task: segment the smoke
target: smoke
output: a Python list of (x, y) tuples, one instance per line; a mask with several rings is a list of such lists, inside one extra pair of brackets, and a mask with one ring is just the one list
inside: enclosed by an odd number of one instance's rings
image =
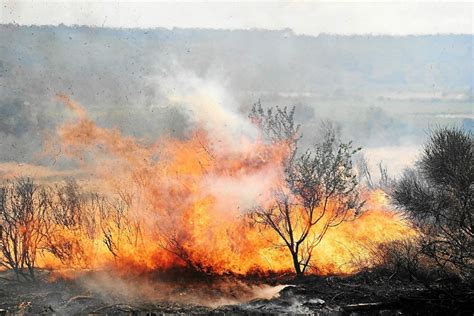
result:
[(44, 135), (43, 130), (44, 123), (47, 119), (42, 111), (33, 103), (16, 98), (11, 98), (3, 96), (0, 99), (0, 160), (23, 162), (29, 162), (41, 148), (41, 140)]
[(229, 210), (245, 212), (256, 207), (261, 202), (266, 200), (271, 189), (278, 180), (280, 175), (278, 166), (271, 165), (254, 173), (237, 176), (229, 176), (209, 175), (204, 177), (201, 184), (205, 192), (215, 198), (214, 208), (217, 210)]
[[(202, 144), (202, 149), (210, 155), (228, 156), (230, 160), (232, 155), (251, 156), (251, 152), (258, 146), (258, 128), (251, 123), (246, 113), (242, 111), (240, 104), (234, 97), (224, 77), (217, 74), (209, 77), (203, 78), (191, 71), (184, 69), (175, 61), (174, 72), (150, 78), (150, 82), (156, 85), (159, 97), (156, 102), (155, 107), (171, 106), (183, 114), (186, 119), (187, 124), (180, 127), (187, 130), (203, 129), (206, 133), (206, 145)], [(215, 210), (226, 210), (232, 213), (238, 210), (242, 212), (253, 208), (271, 188), (278, 178), (279, 166), (275, 163), (249, 173), (229, 174), (209, 171), (200, 179), (201, 194), (212, 196), (215, 202), (214, 206)], [(215, 160), (220, 157), (210, 157)]]
[[(257, 136), (257, 131), (256, 127), (252, 125), (248, 119), (241, 111), (238, 102), (234, 99), (232, 95), (218, 79), (208, 78), (204, 79), (199, 77), (193, 72), (185, 70), (178, 66), (174, 70), (175, 75), (171, 77), (155, 77), (155, 82), (160, 92), (168, 101), (173, 106), (182, 111), (193, 125), (206, 130), (212, 139), (214, 149), (237, 150), (242, 146), (242, 141), (247, 140), (255, 140)], [(224, 146), (231, 146), (231, 148), (221, 148)]]
[(97, 299), (109, 304), (127, 304), (141, 306), (152, 304), (156, 306), (161, 304), (165, 307), (174, 303), (203, 306), (214, 308), (225, 305), (237, 304), (257, 299), (270, 299), (276, 296), (286, 285), (271, 286), (264, 284), (250, 284), (233, 277), (205, 280), (196, 279), (191, 282), (182, 280), (167, 280), (161, 279), (160, 275), (149, 275), (124, 278), (109, 272), (103, 271), (99, 272), (79, 272), (74, 275), (73, 281), (86, 293)]
[[(206, 128), (213, 131), (212, 135), (216, 140), (212, 146), (218, 147), (225, 143), (223, 127), (232, 134), (253, 137), (255, 133), (245, 120), (245, 109), (260, 98), (263, 105), (297, 106), (302, 109), (298, 118), (303, 124), (305, 140), (313, 136), (312, 128), (318, 120), (330, 118), (343, 124), (346, 135), (363, 147), (408, 145), (422, 143), (427, 121), (444, 124), (462, 122), (462, 112), (471, 117), (471, 104), (460, 95), (472, 95), (471, 36), (393, 37), (348, 37), (326, 36), (313, 37), (289, 36), (285, 32), (188, 30), (124, 30), (80, 27), (23, 27), (7, 25), (0, 28), (2, 43), (0, 47), (0, 132), (2, 139), (0, 146), (0, 161), (11, 161), (47, 164), (51, 161), (37, 160), (35, 154), (42, 148), (44, 130), (51, 132), (68, 116), (68, 111), (53, 100), (56, 92), (63, 92), (84, 104), (90, 115), (100, 126), (120, 129), (123, 134), (151, 141), (162, 135), (184, 138), (190, 131), (190, 125), (213, 119)], [(202, 101), (199, 91), (208, 91), (206, 102)], [(238, 147), (241, 139), (235, 138), (231, 146)], [(414, 110), (423, 113), (423, 117), (414, 116)], [(149, 80), (164, 70), (168, 73)], [(370, 47), (380, 47), (376, 55)], [(432, 101), (431, 95), (442, 96)], [(373, 106), (385, 111), (371, 110)], [(404, 47), (403, 52), (393, 47)], [(432, 67), (442, 64), (441, 69)]]
[(421, 146), (413, 145), (408, 145), (404, 146), (396, 146), (374, 147), (365, 148), (363, 151), (364, 155), (367, 159), (368, 166), (375, 178), (377, 178), (378, 172), (378, 165), (381, 161), (388, 169), (389, 174), (396, 177), (400, 176), (406, 167), (414, 164), (420, 154)]

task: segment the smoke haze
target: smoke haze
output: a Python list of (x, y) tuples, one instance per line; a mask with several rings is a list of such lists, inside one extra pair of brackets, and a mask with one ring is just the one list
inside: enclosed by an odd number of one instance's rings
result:
[(303, 124), (304, 146), (308, 146), (319, 138), (315, 133), (322, 120), (331, 120), (340, 125), (344, 137), (363, 147), (371, 165), (383, 160), (395, 174), (412, 162), (429, 129), (437, 124), (457, 124), (473, 130), (472, 85), (472, 37), (468, 35), (407, 36), (403, 37), (377, 36), (298, 36), (289, 31), (234, 31), (195, 29), (151, 30), (78, 27), (31, 27), (4, 25), (0, 27), (0, 161), (71, 168), (71, 162), (46, 158), (40, 154), (48, 135), (54, 133), (58, 125), (70, 118), (72, 114), (54, 97), (58, 93), (64, 93), (85, 106), (92, 119), (105, 128), (118, 128), (125, 134), (149, 143), (163, 135), (185, 138), (194, 125), (199, 124), (209, 131), (219, 147), (219, 138), (231, 138), (236, 149), (241, 145), (238, 136), (255, 137), (255, 131), (245, 118), (250, 106), (259, 99), (263, 105), (297, 106), (297, 120)]

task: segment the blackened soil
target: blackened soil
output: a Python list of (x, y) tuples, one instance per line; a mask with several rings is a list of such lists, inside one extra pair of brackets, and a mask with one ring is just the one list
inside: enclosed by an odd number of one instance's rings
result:
[[(10, 272), (1, 272), (0, 277), (0, 316), (5, 315), (147, 315), (170, 314), (302, 314), (333, 315), (474, 315), (474, 291), (472, 285), (460, 284), (432, 284), (428, 287), (414, 280), (402, 280), (394, 276), (380, 276), (368, 273), (345, 277), (337, 276), (328, 276), (324, 277), (310, 276), (299, 279), (295, 279), (289, 276), (263, 278), (258, 282), (253, 278), (247, 282), (253, 286), (259, 282), (273, 285), (288, 284), (273, 298), (247, 300), (242, 290), (245, 279), (237, 281), (241, 284), (223, 293), (222, 285), (215, 287), (216, 277), (201, 286), (187, 284), (182, 279), (177, 288), (167, 294), (164, 299), (151, 300), (133, 296), (111, 294), (110, 289), (99, 285), (92, 287), (79, 280), (48, 280), (46, 271), (43, 279), (34, 283), (16, 282)], [(214, 295), (217, 302), (221, 297), (230, 296), (236, 300), (222, 300), (222, 304), (214, 306), (196, 301), (191, 301), (191, 297), (205, 297), (210, 300)], [(232, 285), (235, 280), (231, 278), (227, 280), (223, 278), (219, 281)], [(193, 279), (190, 283), (198, 282)]]

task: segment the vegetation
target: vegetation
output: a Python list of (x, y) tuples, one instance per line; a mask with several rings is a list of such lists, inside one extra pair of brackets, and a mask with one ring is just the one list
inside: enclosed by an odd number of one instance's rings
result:
[(271, 108), (265, 111), (258, 102), (252, 109), (250, 116), (253, 121), (260, 126), (265, 135), (270, 141), (286, 143), (289, 151), (288, 159), (284, 162), (285, 178), (285, 183), (274, 190), (273, 195), (274, 203), (269, 206), (256, 208), (252, 214), (252, 218), (258, 223), (272, 228), (290, 252), (295, 272), (299, 276), (303, 275), (309, 266), (317, 271), (317, 267), (311, 267), (311, 261), (316, 247), (321, 241), (329, 228), (337, 226), (344, 221), (356, 218), (360, 213), (364, 203), (360, 201), (357, 189), (358, 182), (352, 164), (352, 157), (358, 150), (352, 149), (351, 143), (342, 143), (337, 139), (334, 129), (328, 127), (324, 132), (323, 141), (312, 148), (302, 153), (298, 153), (299, 125), (294, 124), (294, 114), (295, 108)]
[(420, 240), (420, 253), (434, 260), (444, 274), (454, 273), (464, 279), (472, 279), (474, 271), (474, 168), (474, 140), (472, 134), (457, 128), (438, 128), (432, 134), (415, 169), (407, 170), (397, 184), (392, 194), (393, 200), (417, 226), (423, 234)]
[(35, 185), (31, 179), (16, 179), (18, 180), (5, 182), (0, 188), (0, 266), (11, 269), (15, 272), (17, 279), (34, 280), (35, 276), (36, 257), (39, 249), (43, 244), (47, 227), (47, 222), (42, 219), (45, 218), (49, 204), (48, 193), (43, 189)]
[[(251, 210), (250, 217), (252, 221), (273, 231), (290, 254), (295, 273), (300, 277), (310, 270), (317, 273), (319, 268), (311, 263), (317, 255), (317, 247), (329, 229), (360, 216), (364, 205), (359, 196), (358, 189), (361, 174), (367, 178), (371, 188), (381, 188), (390, 194), (393, 201), (401, 211), (420, 231), (419, 237), (377, 245), (370, 248), (370, 262), (356, 262), (361, 267), (373, 267), (428, 284), (436, 278), (456, 276), (465, 281), (473, 280), (473, 198), (474, 176), (473, 135), (456, 128), (439, 128), (433, 132), (415, 168), (407, 170), (398, 182), (390, 178), (386, 169), (380, 164), (381, 182), (373, 183), (365, 161), (358, 175), (351, 161), (359, 149), (353, 149), (351, 144), (339, 141), (334, 128), (326, 126), (322, 133), (322, 141), (302, 153), (297, 144), (301, 137), (298, 125), (294, 123), (294, 109), (282, 108), (263, 109), (259, 103), (253, 107), (250, 117), (261, 129), (268, 141), (282, 143), (287, 147), (289, 153), (283, 163), (284, 181), (274, 188), (270, 204)], [(113, 257), (117, 258), (126, 244), (137, 245), (142, 228), (129, 214), (132, 202), (125, 194), (112, 201), (98, 195), (83, 192), (73, 179), (57, 185), (38, 185), (26, 177), (2, 182), (0, 189), (0, 266), (15, 272), (18, 280), (32, 281), (36, 279), (37, 255), (48, 252), (70, 267), (85, 264), (87, 243), (100, 238)], [(207, 268), (192, 259), (182, 246), (179, 238), (171, 234), (163, 248), (173, 253), (194, 270), (203, 271)]]

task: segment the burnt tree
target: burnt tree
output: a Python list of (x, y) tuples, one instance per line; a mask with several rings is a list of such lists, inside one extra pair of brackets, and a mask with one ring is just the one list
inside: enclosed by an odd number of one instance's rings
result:
[(49, 196), (46, 190), (34, 184), (33, 180), (26, 178), (21, 178), (4, 182), (0, 187), (0, 265), (15, 272), (18, 280), (22, 279), (30, 281), (35, 280), (35, 271), (37, 254), (42, 248), (48, 226), (47, 213), (49, 206)]
[(45, 187), (50, 193), (50, 206), (48, 232), (46, 235), (46, 249), (56, 257), (63, 263), (68, 264), (84, 264), (86, 260), (84, 253), (84, 247), (83, 243), (85, 239), (92, 240), (96, 233), (95, 213), (87, 195), (82, 190), (73, 178), (69, 178), (61, 184), (57, 184), (53, 187)]

